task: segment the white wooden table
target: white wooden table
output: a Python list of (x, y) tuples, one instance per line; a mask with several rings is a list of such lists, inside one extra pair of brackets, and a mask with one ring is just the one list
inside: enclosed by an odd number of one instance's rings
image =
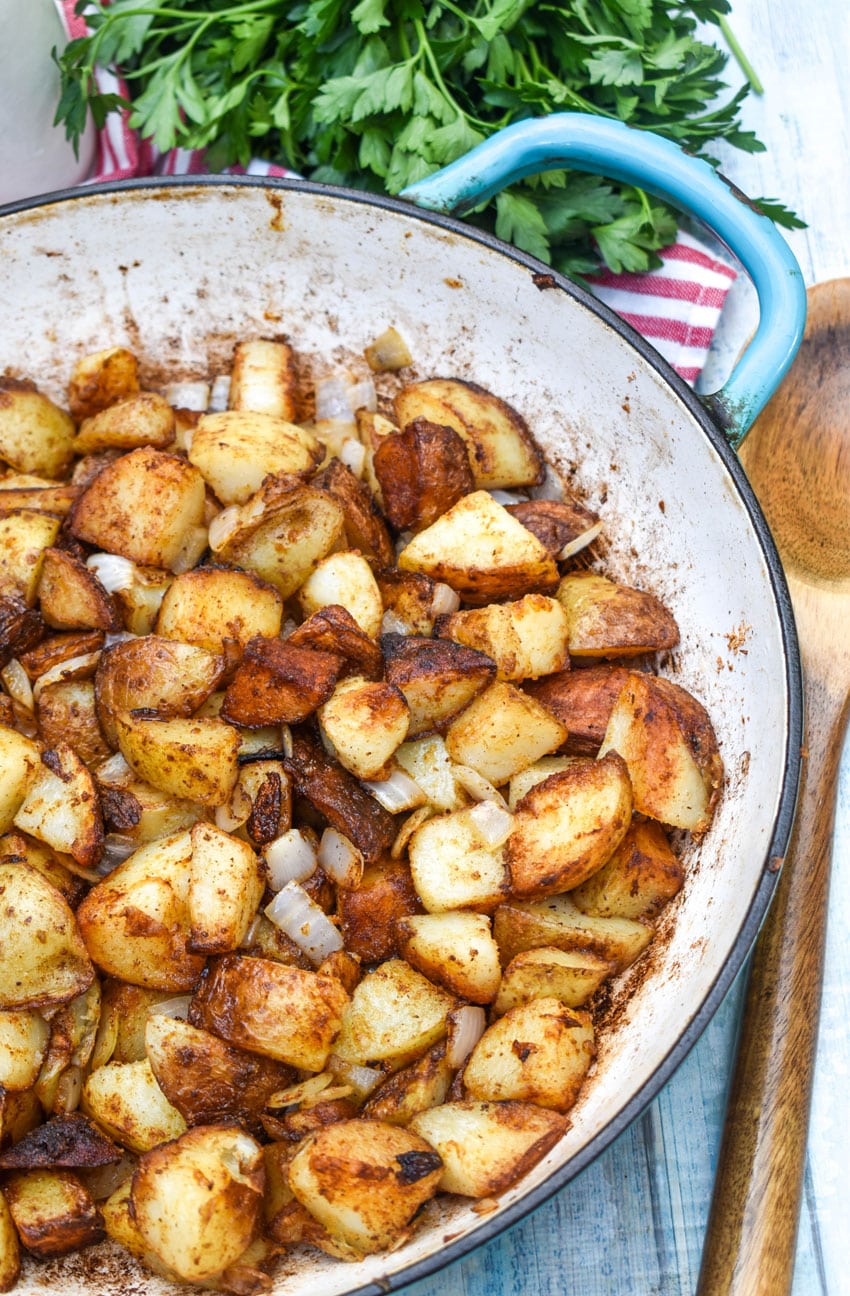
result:
[[(526, 1221), (442, 1273), (409, 1288), (410, 1296), (605, 1296), (691, 1296), (696, 1287), (742, 989), (740, 980), (686, 1062), (647, 1112), (581, 1176)], [(808, 222), (808, 229), (787, 235), (808, 283), (850, 274), (850, 5), (844, 0), (733, 0), (731, 25), (765, 84), (764, 98), (748, 97), (744, 118), (769, 148), (755, 156), (724, 150), (723, 171), (747, 193), (781, 199)], [(847, 1177), (850, 1166), (850, 946), (844, 936), (850, 925), (850, 750), (844, 756), (836, 826), (825, 985), (804, 1200), (794, 1282), (794, 1296), (842, 1296), (850, 1291), (850, 1230), (847, 1223)], [(739, 288), (725, 313), (712, 370), (721, 375), (748, 334), (754, 318), (753, 293)]]

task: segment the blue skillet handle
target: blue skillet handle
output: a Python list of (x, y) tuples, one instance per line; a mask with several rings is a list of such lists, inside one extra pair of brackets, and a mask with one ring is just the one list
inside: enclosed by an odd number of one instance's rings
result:
[(659, 136), (590, 114), (562, 113), (516, 123), (502, 130), (449, 166), (404, 190), (401, 196), (428, 210), (461, 215), (517, 180), (539, 172), (566, 167), (591, 172), (639, 186), (703, 220), (739, 259), (755, 285), (761, 310), (757, 332), (723, 388), (704, 399), (735, 449), (787, 371), (802, 339), (806, 308), (805, 289), (800, 266), (771, 221), (705, 162), (684, 152), (679, 146)]

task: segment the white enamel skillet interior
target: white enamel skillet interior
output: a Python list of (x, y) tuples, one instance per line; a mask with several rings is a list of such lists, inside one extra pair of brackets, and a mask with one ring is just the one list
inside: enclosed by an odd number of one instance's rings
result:
[[(432, 1272), (490, 1237), (544, 1201), (609, 1145), (652, 1099), (697, 1039), (742, 965), (766, 910), (792, 823), (802, 730), (799, 664), (788, 595), (773, 543), (737, 460), (703, 406), (646, 342), (582, 290), (557, 276), (541, 288), (539, 263), (446, 217), (427, 216), (403, 203), (301, 183), (211, 178), (205, 181), (133, 182), (15, 205), (0, 216), (0, 370), (31, 377), (61, 401), (74, 360), (89, 350), (126, 344), (144, 360), (150, 383), (226, 372), (236, 339), (284, 332), (318, 376), (356, 355), (390, 324), (409, 342), (417, 376), (459, 376), (487, 387), (521, 411), (552, 464), (605, 516), (606, 571), (657, 593), (676, 615), (683, 641), (663, 670), (702, 699), (715, 724), (728, 776), (713, 828), (699, 849), (688, 848), (686, 887), (665, 913), (651, 950), (615, 989), (616, 1008), (599, 1037), (599, 1057), (562, 1142), (486, 1215), (465, 1201), (432, 1202), (411, 1242), (396, 1252), (349, 1265), (300, 1248), (283, 1256), (273, 1290), (280, 1296), (384, 1292)], [(20, 1292), (159, 1293), (175, 1290), (105, 1244), (77, 1256), (26, 1268)]]

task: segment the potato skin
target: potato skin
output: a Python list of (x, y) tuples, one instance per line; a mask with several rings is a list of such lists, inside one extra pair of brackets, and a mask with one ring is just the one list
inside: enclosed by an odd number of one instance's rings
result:
[(342, 508), (345, 520), (345, 531), (348, 547), (358, 550), (371, 563), (378, 567), (391, 564), (394, 557), (394, 551), (388, 530), (371, 494), (346, 465), (334, 457), (313, 479), (312, 485), (330, 494)]
[(555, 997), (536, 999), (511, 1009), (486, 1030), (470, 1055), (463, 1073), (464, 1090), (472, 1098), (487, 1101), (514, 1100), (527, 1101), (564, 1113), (573, 1105), (595, 1054), (591, 1019), (589, 1013), (568, 1008)]
[(399, 934), (396, 927), (399, 920), (411, 914), (422, 912), (422, 906), (416, 894), (407, 861), (393, 859), (387, 854), (365, 868), (359, 887), (355, 890), (340, 888), (338, 894), (340, 929), (346, 948), (367, 963), (377, 963), (398, 953)]
[(215, 1033), (232, 1044), (292, 1066), (317, 1071), (323, 1068), (340, 1027), (349, 996), (336, 978), (267, 960), (234, 955), (226, 955), (209, 966), (196, 991), (190, 1009), (190, 1023)]
[(598, 516), (574, 500), (530, 500), (506, 506), (509, 512), (537, 537), (551, 555), (556, 559), (566, 545), (596, 525), (600, 521)]
[(379, 647), (360, 627), (347, 609), (338, 604), (329, 604), (314, 613), (291, 633), (286, 642), (292, 647), (302, 647), (324, 652), (342, 658), (344, 665), (340, 675), (357, 674), (369, 679), (379, 679), (383, 672), (383, 659)]
[(100, 1241), (104, 1235), (102, 1216), (79, 1177), (70, 1170), (38, 1170), (13, 1172), (5, 1181), (3, 1190), (17, 1230), (26, 1249), (41, 1259), (64, 1255)]
[(331, 696), (343, 666), (342, 658), (329, 652), (293, 645), (289, 642), (257, 636), (248, 642), (242, 661), (227, 689), (221, 711), (222, 717), (232, 723), (249, 727), (260, 727), (272, 724), (297, 723), (304, 720)]
[(293, 757), (284, 760), (284, 766), (298, 792), (308, 800), (328, 821), (330, 825), (349, 838), (360, 851), (366, 863), (372, 863), (389, 850), (395, 837), (395, 821), (338, 762), (332, 760), (315, 740), (303, 733), (293, 736)]
[(419, 530), (430, 525), (461, 498), (476, 488), (464, 441), (453, 428), (419, 417), (408, 424), (399, 432), (382, 440), (373, 457), (374, 471), (380, 486), (389, 522), (398, 530)]
[(562, 750), (571, 754), (596, 755), (604, 737), (611, 711), (630, 673), (629, 668), (612, 663), (604, 663), (578, 669), (567, 669), (538, 680), (524, 683), (523, 689), (565, 725), (569, 735), (562, 746)]

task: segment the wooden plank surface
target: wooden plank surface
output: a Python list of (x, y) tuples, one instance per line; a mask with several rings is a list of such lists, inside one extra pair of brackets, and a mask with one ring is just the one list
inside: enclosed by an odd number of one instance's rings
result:
[[(584, 1296), (690, 1296), (695, 1291), (742, 988), (737, 984), (689, 1057), (646, 1114), (572, 1184), (520, 1225), (440, 1274), (409, 1288), (410, 1296), (557, 1296), (577, 1290)], [(727, 149), (722, 168), (746, 193), (782, 199), (808, 222), (808, 229), (787, 235), (808, 283), (850, 274), (850, 7), (843, 0), (733, 0), (731, 24), (765, 84), (765, 97), (746, 101), (745, 120), (768, 146), (767, 154), (748, 156)], [(841, 1296), (850, 1290), (850, 1235), (846, 1222), (846, 1179), (850, 1156), (850, 947), (843, 934), (850, 928), (850, 749), (845, 749), (837, 810), (825, 984), (803, 1212), (794, 1281), (794, 1296)], [(757, 318), (752, 292), (743, 284), (734, 290), (707, 378), (717, 386)]]

